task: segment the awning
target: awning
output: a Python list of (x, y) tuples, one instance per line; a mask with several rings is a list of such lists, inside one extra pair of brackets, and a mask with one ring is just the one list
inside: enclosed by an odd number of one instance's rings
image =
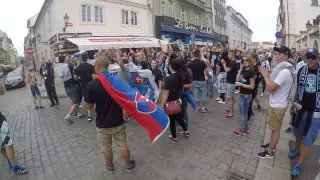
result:
[(68, 38), (66, 39), (79, 47), (79, 50), (87, 50), (85, 51), (91, 50), (112, 49), (112, 48), (116, 49), (127, 48), (137, 48), (160, 47), (164, 44), (162, 43), (168, 43), (155, 38), (141, 37), (87, 37), (83, 38)]

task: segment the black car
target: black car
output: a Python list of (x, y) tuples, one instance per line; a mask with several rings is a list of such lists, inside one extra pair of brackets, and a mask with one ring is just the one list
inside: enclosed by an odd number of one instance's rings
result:
[(23, 87), (27, 84), (25, 84), (24, 76), (22, 72), (18, 70), (14, 70), (16, 71), (13, 71), (9, 73), (8, 74), (5, 78), (5, 86), (6, 90), (15, 88), (19, 87)]

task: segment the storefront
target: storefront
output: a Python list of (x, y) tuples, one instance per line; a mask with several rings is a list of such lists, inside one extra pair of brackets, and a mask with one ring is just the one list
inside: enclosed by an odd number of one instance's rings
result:
[(213, 29), (209, 27), (195, 25), (184, 22), (179, 19), (165, 16), (155, 16), (155, 21), (156, 37), (160, 39), (166, 39), (170, 38), (172, 42), (173, 41), (180, 39), (184, 42), (186, 46), (192, 45), (211, 46), (213, 45), (214, 39), (213, 33)]

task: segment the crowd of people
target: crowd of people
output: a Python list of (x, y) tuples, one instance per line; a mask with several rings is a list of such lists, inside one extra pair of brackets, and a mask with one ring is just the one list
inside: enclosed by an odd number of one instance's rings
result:
[[(170, 122), (170, 140), (176, 143), (176, 121), (182, 128), (181, 136), (190, 137), (188, 129), (190, 124), (187, 108), (189, 102), (196, 112), (203, 113), (210, 111), (206, 103), (215, 96), (215, 87), (217, 90), (216, 101), (221, 104), (227, 104), (225, 119), (229, 120), (234, 118), (235, 94), (239, 94), (238, 102), (239, 106), (240, 127), (232, 133), (237, 136), (244, 136), (251, 132), (248, 122), (254, 114), (253, 107), (254, 101), (258, 110), (262, 110), (258, 94), (259, 87), (262, 86), (260, 97), (264, 97), (266, 88), (269, 93), (268, 121), (269, 127), (272, 131), (270, 143), (261, 146), (264, 150), (257, 155), (261, 158), (272, 158), (280, 136), (280, 131), (285, 114), (291, 101), (292, 127), (288, 128), (286, 132), (294, 131), (296, 138), (296, 148), (289, 152), (289, 158), (295, 158), (301, 154), (299, 161), (292, 172), (293, 176), (298, 176), (311, 147), (315, 141), (320, 127), (320, 106), (317, 99), (320, 98), (320, 78), (319, 55), (317, 49), (304, 49), (298, 52), (285, 46), (278, 46), (271, 50), (259, 50), (250, 51), (239, 49), (228, 49), (221, 46), (217, 47), (195, 47), (179, 49), (169, 45), (166, 50), (152, 48), (112, 50), (101, 50), (90, 56), (87, 52), (81, 52), (80, 58), (68, 57), (60, 60), (59, 75), (64, 84), (65, 90), (70, 100), (70, 108), (64, 120), (72, 123), (74, 117), (82, 117), (79, 108), (83, 99), (86, 104), (88, 121), (93, 121), (93, 111), (95, 107), (96, 115), (95, 119), (100, 145), (105, 157), (107, 170), (113, 172), (112, 136), (120, 149), (121, 155), (129, 172), (135, 167), (135, 160), (131, 158), (126, 139), (126, 133), (124, 123), (130, 119), (129, 115), (120, 106), (104, 89), (100, 81), (96, 78), (99, 73), (109, 72), (120, 78), (124, 84), (130, 85), (128, 66), (133, 65), (137, 68), (150, 71), (153, 79), (161, 95), (154, 101), (167, 112)], [(52, 106), (59, 104), (54, 85), (53, 64), (43, 61), (40, 73), (45, 82), (45, 86)], [(28, 78), (32, 94), (35, 98), (35, 108), (42, 108), (39, 90), (37, 86), (39, 83), (35, 77), (35, 71), (30, 68)], [(302, 143), (305, 148), (300, 148)]]

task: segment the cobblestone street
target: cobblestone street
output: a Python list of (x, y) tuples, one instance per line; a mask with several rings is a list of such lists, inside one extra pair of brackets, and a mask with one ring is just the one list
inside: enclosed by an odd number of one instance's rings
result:
[[(25, 87), (7, 92), (4, 96), (0, 97), (1, 110), (7, 118), (11, 127), (13, 140), (17, 155), (18, 163), (28, 168), (29, 173), (24, 175), (9, 174), (7, 162), (0, 158), (0, 179), (38, 180), (71, 179), (81, 179), (86, 180), (95, 179), (100, 180), (104, 179), (113, 180), (165, 180), (169, 179), (188, 180), (200, 180), (205, 179), (214, 180), (223, 179), (231, 168), (249, 175), (254, 175), (258, 163), (257, 152), (260, 152), (260, 146), (264, 136), (266, 111), (256, 112), (251, 123), (251, 132), (245, 137), (235, 137), (232, 132), (241, 125), (236, 113), (234, 120), (224, 120), (224, 105), (220, 105), (211, 99), (208, 108), (210, 112), (206, 114), (199, 114), (189, 110), (191, 122), (190, 127), (191, 136), (187, 139), (178, 136), (178, 141), (175, 145), (168, 138), (169, 130), (152, 146), (145, 131), (134, 121), (127, 122), (127, 138), (132, 157), (137, 160), (137, 168), (131, 173), (126, 172), (118, 148), (114, 144), (115, 173), (111, 174), (106, 171), (102, 154), (97, 140), (94, 122), (90, 123), (84, 118), (77, 120), (72, 124), (66, 123), (63, 119), (67, 110), (67, 99), (61, 99), (61, 105), (53, 108), (48, 107), (48, 100), (43, 100), (46, 109), (40, 110), (34, 110), (30, 92)], [(235, 113), (239, 107), (237, 102)], [(84, 114), (85, 109), (81, 109)]]

